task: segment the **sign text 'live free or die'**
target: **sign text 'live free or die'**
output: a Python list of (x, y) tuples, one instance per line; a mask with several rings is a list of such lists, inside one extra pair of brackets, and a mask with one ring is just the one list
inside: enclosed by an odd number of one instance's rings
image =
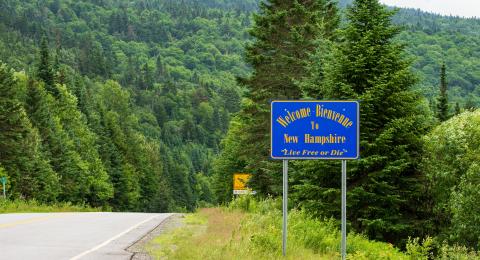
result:
[(271, 101), (271, 158), (276, 159), (357, 159), (359, 156), (359, 103), (356, 101)]

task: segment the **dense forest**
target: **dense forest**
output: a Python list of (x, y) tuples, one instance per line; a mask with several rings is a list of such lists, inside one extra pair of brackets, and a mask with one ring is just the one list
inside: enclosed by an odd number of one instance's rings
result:
[[(442, 16), (415, 9), (408, 9), (402, 8), (392, 17), (392, 21), (404, 30), (397, 37), (406, 47), (406, 53), (413, 61), (413, 69), (419, 80), (416, 86), (429, 100), (435, 108), (435, 98), (438, 93), (440, 67), (444, 62), (448, 68), (449, 88), (448, 93), (450, 97), (452, 112), (457, 101), (462, 108), (480, 107), (480, 89), (478, 88), (480, 81), (478, 58), (480, 54), (480, 19), (449, 16)], [(345, 6), (353, 2), (350, 0), (340, 0), (340, 5)]]
[[(250, 12), (256, 8), (256, 3), (173, 1), (34, 1), (2, 1), (0, 19), (0, 59), (7, 65), (2, 65), (2, 100), (16, 106), (13, 112), (19, 121), (11, 121), (11, 115), (2, 107), (0, 148), (1, 152), (0, 162), (9, 177), (9, 193), (11, 197), (33, 198), (44, 201), (68, 201), (96, 206), (110, 206), (117, 210), (173, 211), (192, 210), (200, 203), (213, 201), (208, 182), (213, 157), (219, 150), (219, 143), (228, 128), (230, 113), (238, 111), (242, 89), (235, 84), (235, 77), (248, 74), (248, 68), (242, 58), (243, 43), (248, 37), (244, 30), (250, 26)], [(31, 140), (24, 144), (19, 140)], [(32, 164), (22, 165), (26, 161)]]
[[(122, 211), (176, 212), (194, 210), (197, 206), (229, 202), (232, 198), (232, 173), (251, 172), (255, 175), (250, 184), (262, 197), (281, 194), (281, 164), (269, 159), (269, 100), (274, 99), (362, 99), (362, 123), (361, 160), (352, 163), (349, 169), (349, 220), (352, 228), (372, 238), (404, 246), (408, 237), (435, 236), (439, 244), (445, 241), (479, 248), (480, 230), (465, 228), (464, 222), (475, 227), (475, 189), (479, 187), (478, 176), (478, 144), (467, 140), (479, 140), (474, 122), (478, 122), (478, 112), (470, 112), (480, 105), (480, 20), (440, 16), (411, 9), (394, 10), (379, 4), (377, 0), (336, 1), (180, 0), (143, 0), (135, 1), (93, 0), (2, 0), (0, 6), (0, 175), (8, 177), (7, 192), (9, 199), (33, 199), (43, 202), (69, 202)], [(315, 217), (339, 217), (340, 206), (338, 164), (334, 162), (292, 162), (291, 177), (293, 206), (304, 208)], [(456, 154), (466, 154), (461, 161)], [(451, 173), (457, 179), (444, 177)]]

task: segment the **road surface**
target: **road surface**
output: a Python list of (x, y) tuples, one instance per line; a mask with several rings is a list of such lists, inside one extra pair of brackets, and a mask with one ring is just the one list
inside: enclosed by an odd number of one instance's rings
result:
[(130, 259), (131, 255), (126, 249), (170, 216), (172, 214), (124, 213), (111, 213), (98, 212), (94, 213), (43, 213), (21, 214), (0, 214), (0, 259), (17, 260), (26, 260), (31, 259), (44, 260), (70, 259), (74, 260), (83, 259), (93, 260), (97, 259), (114, 260)]

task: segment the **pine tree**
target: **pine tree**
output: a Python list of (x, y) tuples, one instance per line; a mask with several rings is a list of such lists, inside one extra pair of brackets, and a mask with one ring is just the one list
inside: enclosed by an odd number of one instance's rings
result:
[(60, 54), (61, 46), (58, 45), (56, 48), (54, 63), (53, 65), (54, 81), (55, 82), (62, 85), (65, 84), (66, 84), (66, 80), (65, 69), (61, 67), (60, 62), (61, 52)]
[(239, 123), (238, 118), (233, 118), (230, 122), (229, 130), (225, 138), (223, 139), (221, 144), (222, 148), (222, 153), (218, 156), (216, 158), (213, 165), (213, 189), (217, 202), (222, 204), (227, 203), (231, 200), (233, 196), (232, 189), (233, 173), (238, 172), (242, 172), (245, 165), (245, 159), (240, 154), (243, 145), (238, 137), (242, 134), (241, 124)]
[(13, 198), (23, 197), (29, 199), (37, 199), (41, 201), (52, 201), (56, 200), (58, 192), (58, 177), (49, 165), (45, 155), (42, 150), (39, 134), (32, 125), (23, 106), (18, 99), (18, 92), (19, 88), (12, 72), (4, 64), (0, 64), (0, 162), (7, 172), (9, 176), (10, 188), (10, 193)]
[(460, 103), (456, 102), (455, 109), (455, 115), (459, 115), (461, 113), (461, 109), (459, 104)]
[(44, 152), (50, 159), (50, 166), (57, 172), (61, 179), (62, 190), (59, 195), (60, 200), (80, 203), (84, 202), (84, 195), (81, 191), (80, 185), (88, 173), (85, 167), (85, 163), (75, 149), (72, 141), (61, 124), (55, 105), (55, 98), (45, 90), (44, 86), (30, 80), (28, 88), (28, 112), (33, 124), (38, 130), (43, 143)]
[[(415, 82), (415, 78), (410, 71), (410, 62), (402, 58), (403, 47), (393, 40), (400, 30), (391, 24), (392, 11), (388, 10), (376, 0), (356, 0), (347, 12), (348, 23), (339, 36), (344, 40), (333, 50), (332, 56), (325, 68), (325, 79), (318, 92), (328, 99), (354, 99), (361, 100), (360, 107), (361, 116), (360, 123), (360, 160), (348, 162), (348, 202), (347, 219), (352, 222), (352, 227), (372, 238), (401, 244), (409, 236), (421, 236), (428, 227), (425, 221), (428, 217), (427, 212), (421, 203), (423, 199), (423, 177), (417, 170), (422, 148), (422, 137), (428, 128), (430, 119), (421, 111), (428, 111), (422, 98), (411, 89)], [(301, 163), (302, 170), (293, 175), (294, 198), (317, 215), (327, 217), (340, 215), (340, 192), (339, 163), (313, 161)]]
[(37, 70), (37, 77), (45, 83), (46, 90), (53, 95), (56, 96), (58, 95), (58, 91), (55, 85), (55, 79), (54, 72), (52, 68), (50, 57), (50, 53), (48, 45), (48, 40), (46, 36), (44, 36), (41, 41), (40, 50), (40, 56), (38, 65)]
[(154, 81), (153, 74), (152, 70), (148, 64), (149, 63), (145, 63), (142, 67), (140, 83), (139, 87), (143, 90), (147, 90), (152, 87)]
[(243, 105), (239, 118), (244, 127), (245, 131), (241, 138), (243, 143), (242, 152), (248, 158), (246, 170), (255, 172), (252, 182), (254, 188), (264, 194), (272, 193), (274, 187), (278, 182), (280, 178), (275, 178), (272, 172), (277, 172), (278, 164), (272, 164), (269, 160), (269, 135), (270, 99), (299, 99), (302, 95), (302, 91), (297, 82), (305, 76), (309, 57), (316, 47), (317, 40), (325, 34), (330, 34), (338, 20), (335, 7), (330, 1), (318, 0), (311, 1), (301, 0), (295, 0), (285, 1), (273, 0), (260, 3), (260, 13), (255, 16), (255, 24), (249, 33), (256, 41), (246, 48), (246, 60), (254, 69), (253, 76), (242, 79), (238, 81), (248, 89), (247, 100)]
[(58, 118), (60, 123), (74, 146), (74, 149), (78, 154), (83, 164), (82, 170), (87, 171), (86, 175), (77, 177), (83, 179), (77, 182), (82, 193), (82, 197), (91, 205), (96, 206), (104, 206), (113, 194), (113, 188), (107, 173), (104, 168), (97, 149), (95, 145), (96, 137), (94, 133), (88, 127), (85, 117), (77, 108), (77, 99), (67, 90), (66, 86), (58, 85), (58, 90), (59, 94), (56, 100), (56, 109)]
[(437, 116), (440, 121), (441, 122), (445, 121), (449, 118), (448, 112), (449, 108), (448, 103), (447, 86), (446, 77), (446, 68), (445, 64), (442, 64), (440, 78), (440, 93), (438, 98), (437, 111)]

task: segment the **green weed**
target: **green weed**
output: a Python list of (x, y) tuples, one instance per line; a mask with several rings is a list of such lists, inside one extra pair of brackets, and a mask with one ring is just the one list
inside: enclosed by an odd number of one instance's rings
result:
[(54, 212), (85, 212), (106, 211), (110, 211), (110, 209), (106, 209), (94, 208), (84, 205), (74, 205), (69, 202), (60, 202), (49, 204), (42, 203), (35, 200), (8, 200), (0, 199), (0, 213), (31, 213)]

